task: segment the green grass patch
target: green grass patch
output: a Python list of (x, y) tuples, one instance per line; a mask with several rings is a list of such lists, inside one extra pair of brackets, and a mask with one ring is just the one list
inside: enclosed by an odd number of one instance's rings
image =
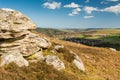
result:
[(78, 38), (85, 38), (85, 36), (81, 34), (76, 37)]
[(44, 55), (42, 56), (50, 55), (54, 54), (49, 50), (44, 50), (42, 54)]
[(120, 44), (120, 35), (110, 35), (110, 36), (99, 38), (99, 40), (101, 40), (103, 42), (108, 42), (114, 44)]

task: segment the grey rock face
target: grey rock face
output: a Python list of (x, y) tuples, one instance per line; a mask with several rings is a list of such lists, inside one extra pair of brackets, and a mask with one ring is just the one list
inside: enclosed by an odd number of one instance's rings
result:
[(65, 68), (65, 67), (64, 63), (60, 60), (58, 56), (52, 55), (47, 55), (46, 57), (45, 55), (45, 60), (48, 65), (53, 65), (54, 68), (58, 70), (66, 69)]

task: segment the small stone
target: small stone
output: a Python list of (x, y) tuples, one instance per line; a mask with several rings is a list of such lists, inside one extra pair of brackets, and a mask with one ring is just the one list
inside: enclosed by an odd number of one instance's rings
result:
[(58, 50), (65, 47), (62, 45), (57, 45), (53, 48), (55, 48), (55, 50)]
[(116, 49), (112, 48), (108, 48), (112, 51), (116, 51)]

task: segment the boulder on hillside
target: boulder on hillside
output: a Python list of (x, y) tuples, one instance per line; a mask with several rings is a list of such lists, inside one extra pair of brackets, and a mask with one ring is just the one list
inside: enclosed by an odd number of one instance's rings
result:
[(117, 51), (117, 50), (113, 48), (108, 48), (112, 51)]
[(84, 72), (85, 72), (85, 68), (83, 63), (79, 56), (75, 53), (71, 51), (69, 52), (74, 55), (74, 57), (73, 64), (79, 69)]
[(52, 55), (47, 55), (46, 57), (45, 55), (45, 60), (48, 65), (53, 65), (54, 68), (58, 70), (66, 69), (65, 68), (65, 67), (64, 63), (60, 60), (58, 56)]

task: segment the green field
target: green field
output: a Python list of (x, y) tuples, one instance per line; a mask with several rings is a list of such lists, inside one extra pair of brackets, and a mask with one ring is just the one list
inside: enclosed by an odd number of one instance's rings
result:
[(87, 31), (83, 33), (76, 37), (80, 38), (91, 39), (103, 40), (101, 41), (105, 42), (108, 42), (113, 43), (120, 44), (120, 29), (102, 29), (102, 30), (88, 31)]
[(98, 40), (102, 41), (100, 43), (104, 46), (108, 45), (107, 44), (107, 42), (110, 46), (111, 47), (115, 48), (119, 50), (120, 50), (120, 29), (96, 29), (92, 28), (88, 29), (57, 29), (43, 28), (37, 28), (37, 31), (41, 33), (43, 33), (49, 36), (54, 37), (61, 39), (68, 38), (74, 38), (72, 37), (81, 39), (94, 40)]

